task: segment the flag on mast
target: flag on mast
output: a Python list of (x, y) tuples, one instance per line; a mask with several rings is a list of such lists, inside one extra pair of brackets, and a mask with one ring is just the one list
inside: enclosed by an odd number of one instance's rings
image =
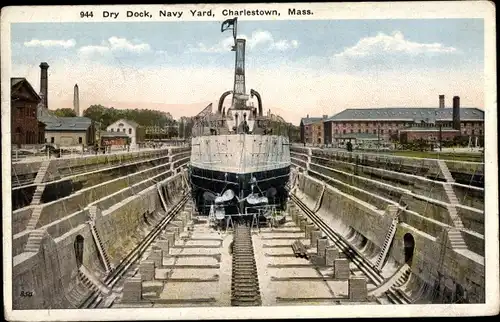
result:
[(221, 32), (225, 32), (224, 31), (229, 29), (231, 26), (235, 26), (237, 19), (237, 17), (234, 18), (225, 20), (222, 24), (221, 27)]

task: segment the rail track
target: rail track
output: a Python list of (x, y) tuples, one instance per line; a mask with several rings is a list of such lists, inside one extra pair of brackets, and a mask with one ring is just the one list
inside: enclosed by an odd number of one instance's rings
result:
[[(383, 284), (385, 280), (377, 268), (356, 250), (349, 243), (345, 238), (336, 232), (330, 227), (316, 214), (310, 209), (294, 194), (290, 193), (292, 201), (309, 217), (313, 223), (323, 231), (330, 240), (334, 242), (337, 247), (354, 263), (377, 287)], [(394, 304), (411, 304), (410, 300), (403, 292), (390, 288), (385, 294), (390, 302)]]
[(256, 263), (253, 250), (251, 228), (248, 223), (237, 223), (235, 227), (233, 239), (233, 253), (231, 291), (231, 306), (261, 306), (261, 300)]
[[(184, 207), (184, 206), (189, 199), (189, 193), (186, 193), (181, 199), (153, 229), (147, 235), (120, 263), (105, 279), (102, 283), (111, 291), (118, 281), (128, 272), (129, 268), (137, 262), (141, 256), (167, 225)], [(104, 299), (99, 291), (93, 291), (80, 306), (80, 308), (96, 308), (101, 304)]]

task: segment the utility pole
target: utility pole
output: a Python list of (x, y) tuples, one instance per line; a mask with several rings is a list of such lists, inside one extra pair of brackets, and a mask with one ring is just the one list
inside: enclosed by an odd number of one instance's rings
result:
[(439, 147), (441, 153), (442, 150), (442, 125), (440, 122), (439, 127)]
[(377, 123), (377, 129), (378, 145), (377, 150), (380, 151), (380, 125), (381, 124)]
[[(441, 153), (442, 149), (442, 125), (441, 121), (438, 125), (439, 129), (439, 138), (438, 136), (439, 142), (439, 149)], [(436, 118), (435, 123), (437, 124), (438, 122), (437, 117), (438, 111), (436, 111), (435, 114)]]

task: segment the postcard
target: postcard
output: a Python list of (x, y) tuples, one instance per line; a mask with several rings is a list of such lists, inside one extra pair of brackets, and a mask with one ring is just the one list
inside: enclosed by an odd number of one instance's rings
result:
[(243, 319), (496, 315), (499, 311), (499, 263), (495, 6), (486, 1), (421, 2), (47, 6), (6, 7), (1, 10), (2, 165), (4, 306), (9, 321)]

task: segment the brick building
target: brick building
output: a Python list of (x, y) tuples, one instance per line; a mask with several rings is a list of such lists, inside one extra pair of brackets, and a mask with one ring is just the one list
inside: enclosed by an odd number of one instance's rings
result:
[(126, 146), (128, 143), (130, 139), (128, 135), (126, 133), (122, 132), (116, 132), (100, 131), (99, 135), (100, 137), (100, 142), (101, 146)]
[(404, 143), (411, 142), (417, 140), (435, 141), (438, 142), (441, 135), (441, 141), (449, 141), (460, 135), (460, 131), (449, 127), (441, 128), (441, 134), (439, 128), (433, 127), (429, 128), (421, 127), (410, 127), (399, 131), (399, 142)]
[(323, 141), (328, 144), (336, 138), (355, 133), (363, 133), (376, 135), (379, 140), (387, 142), (392, 141), (410, 142), (417, 139), (431, 140), (439, 140), (439, 135), (444, 140), (452, 140), (455, 136), (469, 137), (473, 140), (484, 136), (484, 111), (477, 108), (460, 108), (459, 97), (455, 96), (453, 108), (444, 108), (444, 97), (440, 95), (440, 108), (434, 108), (378, 108), (356, 109), (347, 109), (331, 117), (324, 121), (325, 133), (328, 127), (331, 131), (331, 137), (326, 136)]
[(325, 136), (324, 133), (324, 122), (328, 117), (327, 115), (323, 115), (323, 117), (311, 117), (310, 118), (308, 114), (307, 117), (301, 119), (300, 126), (300, 140), (302, 143), (313, 144), (323, 144)]
[(19, 147), (22, 145), (36, 144), (40, 144), (44, 142), (44, 137), (45, 125), (37, 119), (37, 107), (42, 99), (36, 92), (28, 81), (24, 78), (11, 78), (11, 142)]

